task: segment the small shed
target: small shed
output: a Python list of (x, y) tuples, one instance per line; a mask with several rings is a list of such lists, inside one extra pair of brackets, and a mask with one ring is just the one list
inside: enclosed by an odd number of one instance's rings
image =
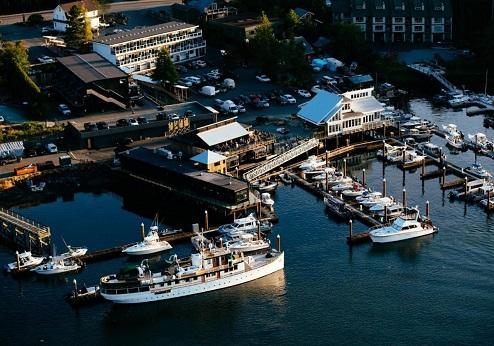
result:
[(197, 155), (193, 156), (191, 159), (196, 165), (203, 169), (205, 169), (209, 172), (215, 172), (225, 174), (226, 172), (226, 162), (227, 158), (224, 156), (215, 152), (208, 150), (206, 150)]

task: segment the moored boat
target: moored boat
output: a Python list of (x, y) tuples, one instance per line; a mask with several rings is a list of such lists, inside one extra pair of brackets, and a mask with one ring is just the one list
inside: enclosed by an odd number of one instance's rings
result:
[(491, 178), (492, 176), (492, 174), (486, 170), (485, 170), (481, 164), (476, 162), (477, 163), (473, 163), (471, 166), (466, 168), (465, 171), (467, 171), (472, 174), (478, 177), (479, 178), (486, 178), (484, 179)]
[(255, 233), (257, 230), (258, 224), (261, 232), (268, 232), (272, 229), (272, 224), (268, 221), (260, 221), (253, 215), (255, 214), (251, 214), (246, 217), (235, 219), (233, 223), (223, 225), (218, 228), (218, 231), (223, 234), (230, 234), (234, 232), (239, 232)]
[(30, 251), (25, 251), (22, 253), (16, 252), (16, 262), (9, 263), (5, 266), (6, 272), (17, 272), (26, 271), (31, 269), (39, 265), (44, 261), (44, 257), (33, 256)]
[[(152, 225), (149, 232), (142, 241), (134, 245), (127, 247), (121, 251), (129, 255), (134, 255), (138, 256), (151, 254), (160, 252), (168, 250), (173, 247), (166, 241), (160, 239), (158, 232), (158, 226)], [(145, 225), (141, 225), (142, 229)]]
[(54, 258), (50, 258), (48, 262), (40, 265), (30, 270), (37, 274), (44, 275), (53, 275), (62, 274), (79, 270), (82, 266), (70, 259), (63, 259), (52, 257)]

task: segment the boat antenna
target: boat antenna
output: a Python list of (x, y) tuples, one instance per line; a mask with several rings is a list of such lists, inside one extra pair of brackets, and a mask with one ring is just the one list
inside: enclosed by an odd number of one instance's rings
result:
[(62, 235), (61, 238), (65, 246), (69, 249), (70, 247), (69, 246), (64, 239), (64, 238)]

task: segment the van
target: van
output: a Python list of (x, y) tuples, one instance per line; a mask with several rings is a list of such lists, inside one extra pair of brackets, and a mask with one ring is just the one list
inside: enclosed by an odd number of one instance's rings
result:
[(223, 84), (226, 88), (230, 89), (234, 89), (236, 85), (235, 86), (235, 82), (234, 80), (230, 78), (226, 78), (223, 82)]
[(58, 149), (56, 145), (52, 143), (48, 143), (48, 145), (47, 143), (45, 147), (47, 152), (48, 153), (57, 153), (58, 151)]
[(223, 102), (222, 106), (221, 104), (221, 109), (226, 112), (230, 114), (236, 114), (238, 113), (238, 109), (234, 102), (230, 100), (226, 100), (228, 101)]

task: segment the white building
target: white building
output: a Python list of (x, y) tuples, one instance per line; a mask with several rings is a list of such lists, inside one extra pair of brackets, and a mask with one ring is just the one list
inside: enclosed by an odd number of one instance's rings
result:
[(98, 53), (112, 63), (120, 67), (130, 73), (147, 73), (154, 69), (159, 50), (164, 47), (168, 48), (171, 58), (174, 63), (180, 63), (199, 58), (204, 56), (206, 52), (206, 42), (202, 36), (202, 31), (199, 26), (180, 22), (170, 22), (166, 23), (142, 28), (107, 36), (101, 37), (93, 41), (93, 51)]
[(68, 17), (67, 15), (72, 7), (76, 5), (85, 7), (87, 11), (86, 13), (86, 17), (90, 22), (92, 30), (98, 30), (100, 23), (97, 5), (91, 0), (80, 0), (82, 1), (77, 1), (63, 4), (59, 4), (53, 11), (53, 26), (54, 30), (61, 32), (66, 32), (68, 24)]
[(297, 115), (300, 118), (316, 126), (324, 126), (326, 135), (330, 137), (338, 135), (342, 135), (382, 128), (383, 124), (381, 113), (384, 109), (381, 103), (372, 95), (373, 87), (363, 89), (350, 91), (339, 95), (322, 90), (312, 99), (303, 105)]

